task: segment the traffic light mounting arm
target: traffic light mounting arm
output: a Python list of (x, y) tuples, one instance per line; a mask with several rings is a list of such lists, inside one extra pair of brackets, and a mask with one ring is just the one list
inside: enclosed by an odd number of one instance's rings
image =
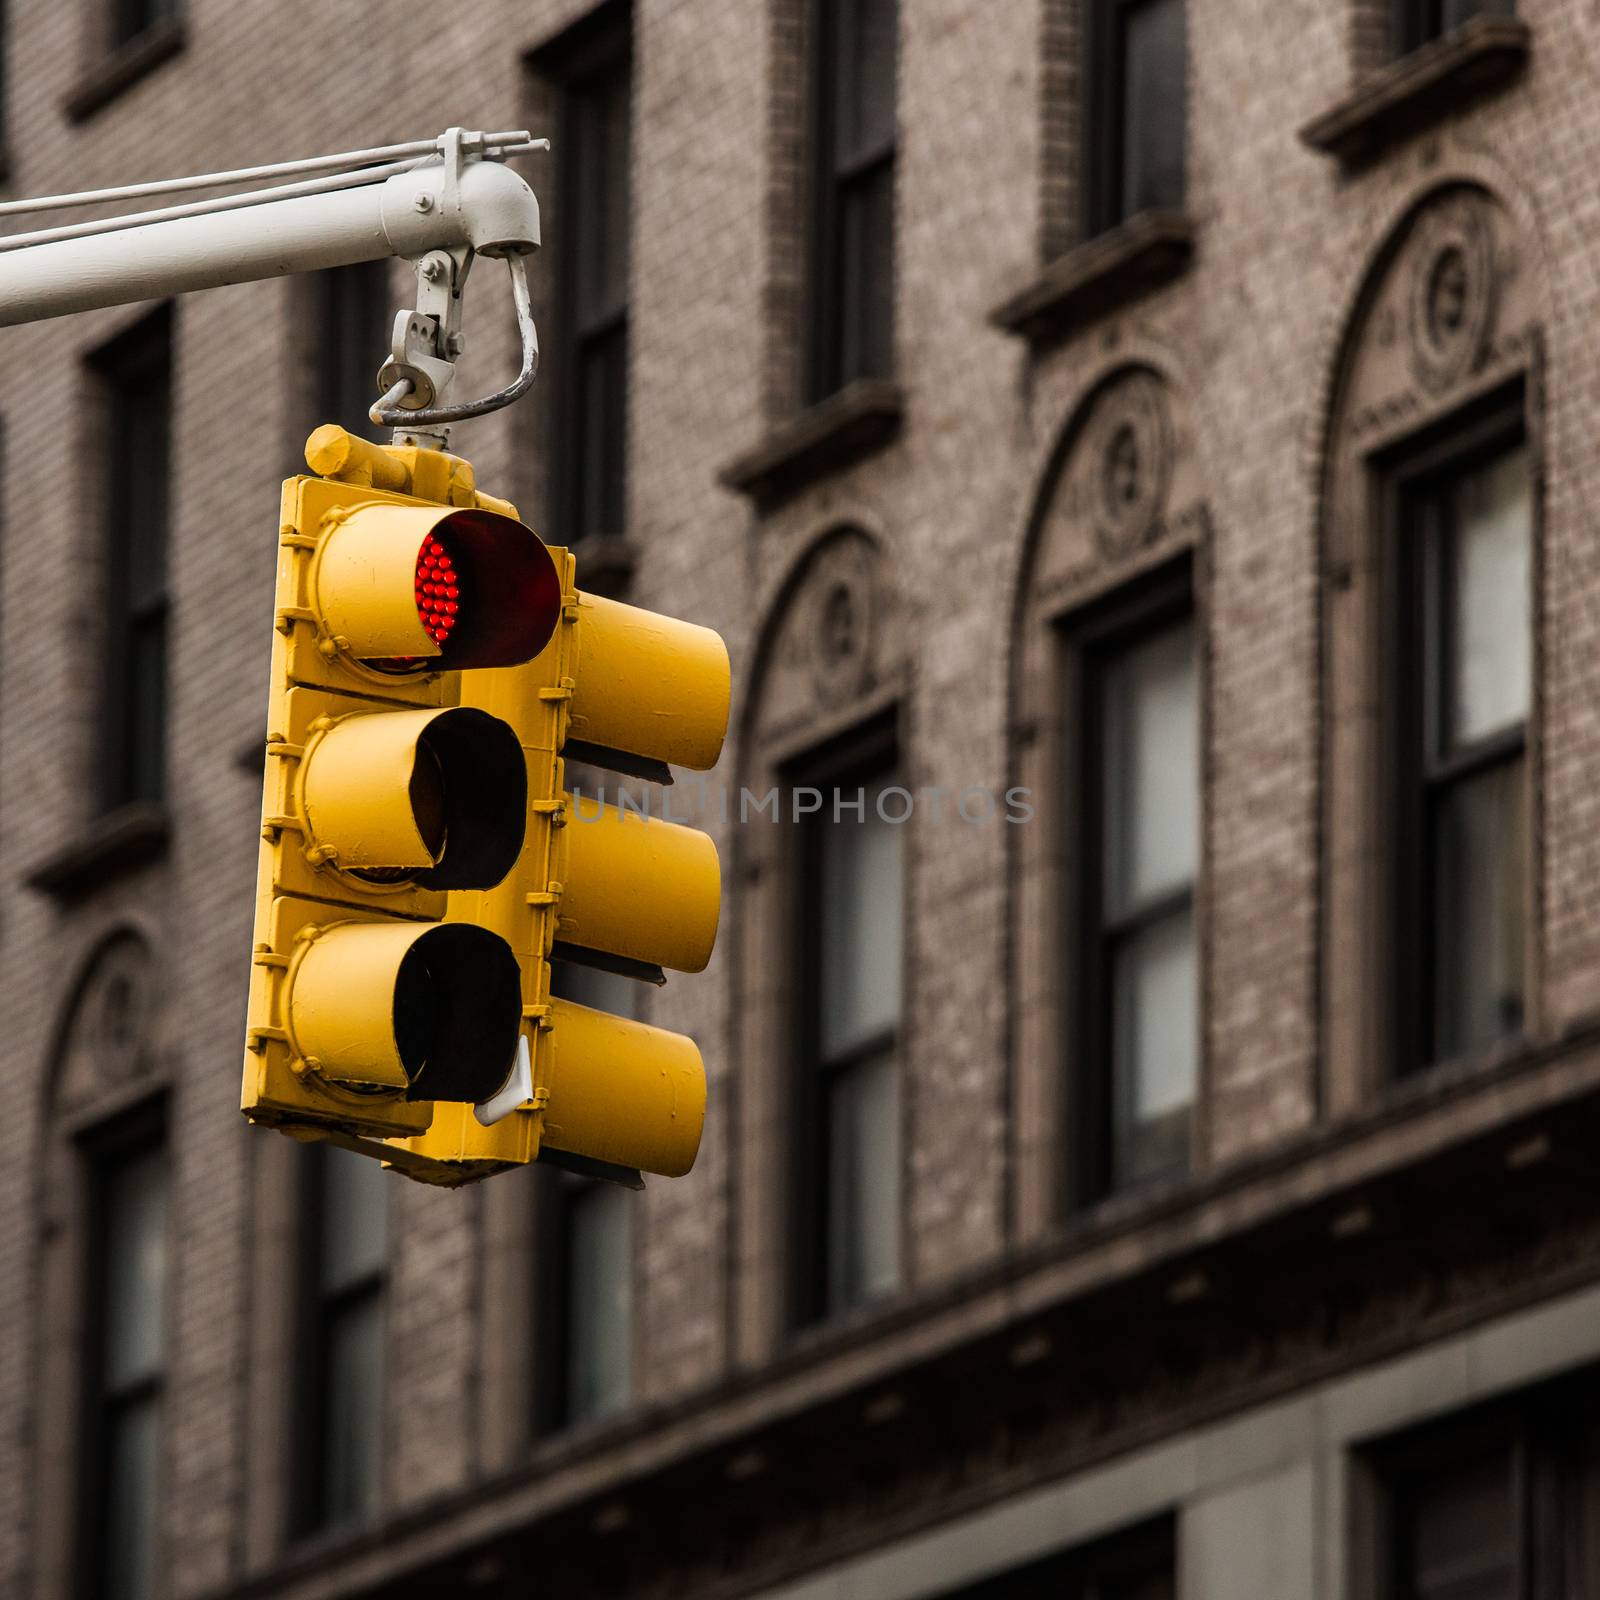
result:
[[(528, 390), (539, 356), (525, 276), (525, 259), (541, 244), (538, 202), (527, 182), (502, 164), (505, 157), (546, 146), (524, 131), (488, 135), (452, 128), (436, 140), (210, 176), (216, 186), (272, 173), (323, 171), (342, 162), (357, 168), (269, 189), (0, 239), (0, 326), (396, 256), (410, 260), (418, 275), (417, 305), (399, 313), (373, 419), (396, 428), (398, 444), (444, 448), (450, 422), (505, 406)], [(460, 309), (467, 273), (477, 253), (507, 259), (522, 344), (521, 370), (514, 383), (484, 399), (453, 406), (445, 401), (463, 345)], [(195, 178), (0, 205), (0, 215), (204, 186)], [(408, 152), (376, 167), (373, 159)]]

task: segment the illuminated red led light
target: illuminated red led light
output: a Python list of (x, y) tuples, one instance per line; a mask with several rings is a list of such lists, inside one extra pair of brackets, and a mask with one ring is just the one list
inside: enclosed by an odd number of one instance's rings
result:
[(418, 553), (415, 581), (415, 598), (418, 614), (424, 629), (436, 644), (444, 645), (456, 624), (459, 610), (460, 582), (451, 554), (443, 542), (437, 538), (429, 538)]

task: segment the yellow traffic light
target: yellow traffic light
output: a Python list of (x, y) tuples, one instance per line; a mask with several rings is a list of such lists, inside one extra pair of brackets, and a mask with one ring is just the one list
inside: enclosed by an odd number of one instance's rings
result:
[(255, 938), (242, 1104), (251, 1119), (323, 1135), (376, 1139), (428, 1128), (435, 1101), (479, 1102), (495, 1092), (513, 1065), (523, 1010), (521, 964), (505, 938), (490, 929), (445, 920), (448, 890), (489, 889), (506, 877), (522, 856), (528, 811), (528, 768), (516, 729), (482, 709), (459, 705), (464, 671), (517, 666), (541, 655), (561, 616), (562, 576), (550, 552), (502, 503), (477, 496), (467, 464), (438, 452), (381, 449), (320, 428), (308, 447), (308, 461), (340, 476), (290, 478), (283, 493)]
[(708, 629), (579, 592), (572, 554), (555, 549), (562, 590), (561, 620), (543, 654), (522, 668), (465, 681), (462, 703), (516, 726), (526, 755), (529, 822), (517, 866), (497, 889), (451, 894), (449, 920), (499, 933), (517, 954), (521, 967), (526, 1079), (520, 1103), (488, 1126), (469, 1108), (442, 1109), (426, 1133), (390, 1140), (393, 1164), (426, 1181), (458, 1184), (535, 1158), (634, 1183), (640, 1170), (674, 1177), (690, 1170), (698, 1149), (706, 1105), (705, 1066), (691, 1038), (552, 995), (552, 962), (574, 962), (659, 984), (663, 969), (700, 972), (711, 957), (720, 907), (720, 871), (714, 843), (697, 830), (568, 792), (564, 758), (670, 783), (669, 763), (707, 770), (719, 759), (731, 700), (728, 655), (721, 639)]

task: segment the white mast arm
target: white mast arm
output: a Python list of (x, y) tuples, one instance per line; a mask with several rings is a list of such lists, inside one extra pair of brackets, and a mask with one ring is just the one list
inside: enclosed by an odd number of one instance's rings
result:
[[(532, 384), (538, 354), (527, 290), (525, 261), (540, 245), (539, 207), (531, 187), (497, 158), (544, 144), (525, 135), (485, 135), (451, 129), (435, 143), (436, 155), (377, 169), (302, 182), (225, 199), (195, 202), (152, 213), (46, 231), (37, 242), (0, 240), (0, 327), (179, 294), (392, 257), (409, 259), (418, 273), (418, 308), (400, 313), (390, 356), (379, 373), (381, 400), (372, 414), (418, 443), (444, 443), (450, 422), (508, 404)], [(461, 298), (467, 270), (477, 254), (507, 259), (522, 338), (522, 370), (513, 385), (482, 401), (457, 406), (443, 403), (464, 341), (460, 331)], [(177, 183), (143, 186), (148, 193), (174, 188)], [(326, 168), (328, 158), (305, 164), (306, 169)]]
[(470, 247), (478, 253), (501, 256), (532, 253), (540, 244), (539, 211), (533, 191), (521, 177), (496, 161), (465, 161), (456, 184), (448, 184), (446, 163), (432, 162), (361, 187), (268, 201), (0, 253), (0, 327), (181, 293), (396, 256), (416, 259), (431, 250)]

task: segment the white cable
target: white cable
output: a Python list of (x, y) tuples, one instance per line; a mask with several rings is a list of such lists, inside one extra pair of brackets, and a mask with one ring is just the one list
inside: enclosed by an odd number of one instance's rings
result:
[[(0, 203), (0, 216), (115, 202), (200, 188), (221, 187), (286, 175), (342, 170), (384, 161), (427, 156), (443, 148), (438, 138), (239, 169), (60, 195), (28, 198)], [(482, 135), (480, 139), (468, 142), (467, 149), (503, 155), (546, 145), (548, 141), (533, 141), (527, 130)], [(522, 148), (495, 150), (499, 146)]]

